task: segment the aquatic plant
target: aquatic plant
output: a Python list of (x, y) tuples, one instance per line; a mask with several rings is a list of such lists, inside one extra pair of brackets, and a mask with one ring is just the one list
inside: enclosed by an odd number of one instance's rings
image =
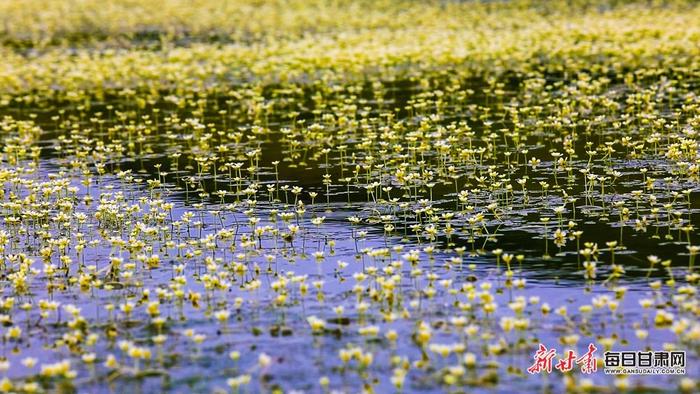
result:
[[(501, 3), (378, 1), (345, 2), (149, 1), (59, 1), (51, 8), (36, 0), (1, 3), (0, 128), (0, 256), (2, 344), (0, 391), (105, 391), (124, 387), (153, 391), (346, 392), (504, 390), (517, 386), (529, 391), (695, 390), (700, 342), (696, 225), (698, 208), (700, 100), (696, 92), (700, 8), (692, 2), (520, 1)], [(583, 354), (593, 342), (602, 350), (686, 350), (687, 376), (618, 376), (571, 371), (551, 379), (525, 373), (540, 343)]]

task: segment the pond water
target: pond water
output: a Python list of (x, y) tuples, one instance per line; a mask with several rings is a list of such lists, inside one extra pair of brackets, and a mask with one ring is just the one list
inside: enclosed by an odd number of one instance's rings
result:
[[(538, 344), (584, 354), (590, 342), (603, 350), (686, 350), (689, 377), (698, 378), (696, 278), (688, 246), (694, 244), (698, 210), (697, 146), (686, 96), (675, 94), (664, 79), (628, 83), (600, 77), (587, 85), (561, 77), (458, 80), (444, 72), (425, 78), (338, 85), (306, 82), (281, 86), (233, 86), (209, 92), (151, 92), (144, 98), (130, 93), (75, 102), (50, 100), (8, 104), (1, 111), (5, 152), (2, 163), (3, 203), (3, 355), (9, 363), (7, 377), (21, 379), (36, 373), (21, 361), (31, 356), (41, 364), (69, 361), (76, 380), (55, 380), (49, 371), (40, 383), (83, 392), (208, 392), (218, 390), (324, 392), (393, 391), (398, 380), (406, 392), (462, 392), (559, 391), (572, 383), (593, 390), (625, 385), (643, 390), (676, 388), (682, 376), (632, 376), (625, 380), (604, 374), (528, 374)], [(21, 328), (22, 336), (12, 337), (10, 328)]]

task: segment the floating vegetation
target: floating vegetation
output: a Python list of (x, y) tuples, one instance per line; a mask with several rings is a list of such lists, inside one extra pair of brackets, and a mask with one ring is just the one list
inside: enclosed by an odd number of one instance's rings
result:
[[(0, 323), (0, 392), (477, 392), (548, 391), (593, 392), (698, 391), (700, 352), (698, 285), (700, 161), (697, 136), (700, 129), (700, 8), (691, 1), (512, 1), (508, 2), (320, 1), (54, 1), (26, 0), (0, 3), (0, 139)], [(685, 374), (648, 376), (602, 373), (604, 351), (685, 351)], [(552, 356), (556, 367), (544, 374), (532, 355)]]

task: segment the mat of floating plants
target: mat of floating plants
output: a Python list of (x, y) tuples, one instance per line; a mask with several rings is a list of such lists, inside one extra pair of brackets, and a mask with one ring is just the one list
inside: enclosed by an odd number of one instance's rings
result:
[(233, 0), (7, 0), (0, 7), (0, 392), (53, 393), (330, 393), (697, 392), (700, 376), (699, 225), (700, 215), (700, 4), (677, 0), (461, 1)]

